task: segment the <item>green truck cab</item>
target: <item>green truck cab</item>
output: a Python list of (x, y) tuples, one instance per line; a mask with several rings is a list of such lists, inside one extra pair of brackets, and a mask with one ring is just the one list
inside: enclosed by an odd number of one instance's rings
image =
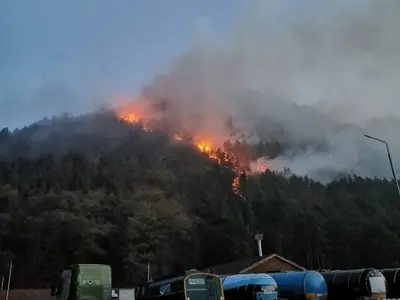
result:
[(51, 287), (51, 295), (56, 297), (56, 300), (110, 300), (112, 296), (112, 289), (111, 268), (109, 265), (93, 264), (76, 264), (64, 269), (58, 279), (58, 284)]

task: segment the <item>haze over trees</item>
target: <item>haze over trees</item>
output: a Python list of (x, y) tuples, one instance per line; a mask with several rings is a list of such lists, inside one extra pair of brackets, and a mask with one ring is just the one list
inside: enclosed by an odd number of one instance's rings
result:
[[(216, 153), (222, 159), (221, 165), (191, 145), (177, 142), (161, 131), (146, 132), (138, 125), (127, 124), (108, 112), (75, 118), (68, 116), (43, 120), (28, 127), (11, 132), (6, 128), (0, 131), (0, 276), (6, 273), (7, 262), (13, 258), (14, 268), (12, 286), (26, 288), (48, 286), (58, 271), (70, 263), (83, 262), (107, 263), (112, 265), (115, 286), (129, 286), (147, 277), (147, 261), (151, 263), (153, 277), (177, 273), (189, 268), (200, 268), (256, 255), (256, 245), (252, 235), (257, 232), (264, 232), (263, 253), (276, 252), (309, 268), (389, 267), (398, 265), (398, 250), (400, 246), (400, 202), (394, 183), (383, 179), (354, 177), (344, 177), (324, 185), (309, 178), (275, 173), (268, 170), (258, 175), (241, 174), (239, 193), (232, 191), (232, 182), (236, 175), (232, 168), (232, 163), (223, 151)], [(253, 146), (265, 155), (276, 156), (280, 148), (279, 144), (272, 142)]]

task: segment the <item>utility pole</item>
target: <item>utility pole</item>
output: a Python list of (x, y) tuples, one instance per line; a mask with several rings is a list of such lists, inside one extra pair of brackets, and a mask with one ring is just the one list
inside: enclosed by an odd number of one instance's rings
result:
[(395, 181), (399, 196), (400, 196), (400, 189), (396, 174), (395, 169), (393, 164), (389, 147), (388, 143), (384, 140), (368, 135), (365, 134), (364, 137), (377, 141), (383, 143), (386, 147), (389, 163), (391, 168), (393, 177)]
[(7, 287), (6, 300), (10, 299), (9, 298), (9, 294), (10, 286), (12, 271), (13, 266), (13, 262), (11, 260), (9, 267), (9, 272), (8, 283)]
[(147, 274), (147, 281), (150, 282), (150, 261), (148, 261), (147, 270), (148, 271)]

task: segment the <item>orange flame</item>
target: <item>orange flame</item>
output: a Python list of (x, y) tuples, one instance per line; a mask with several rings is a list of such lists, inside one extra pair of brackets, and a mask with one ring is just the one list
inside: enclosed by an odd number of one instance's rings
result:
[[(239, 191), (240, 185), (239, 174), (244, 171), (254, 174), (265, 171), (268, 167), (265, 161), (255, 161), (251, 159), (250, 153), (248, 150), (248, 145), (244, 143), (240, 144), (234, 149), (235, 145), (228, 141), (227, 147), (220, 156), (215, 149), (214, 144), (208, 138), (197, 138), (194, 139), (194, 144), (201, 152), (206, 154), (209, 158), (215, 160), (218, 164), (231, 163), (233, 170), (237, 175), (233, 180), (232, 185), (232, 191), (243, 198)], [(123, 105), (116, 109), (115, 112), (120, 119), (128, 123), (135, 124), (141, 124), (144, 131), (151, 131), (154, 129), (154, 124), (149, 121), (160, 120), (154, 113), (154, 107), (150, 101), (144, 98), (140, 98), (136, 100)], [(174, 132), (170, 132), (174, 141), (183, 141), (185, 136), (186, 141), (186, 135), (180, 135), (187, 130), (187, 126), (183, 126), (181, 134)], [(118, 98), (120, 103), (122, 98)]]
[(149, 112), (151, 111), (151, 103), (146, 99), (142, 98), (131, 101), (119, 97), (117, 100), (119, 103), (123, 102), (123, 105), (117, 108), (115, 111), (118, 117), (122, 120), (128, 123), (135, 124), (141, 124), (144, 131), (151, 131), (149, 124), (150, 116)]
[(237, 194), (241, 197), (243, 196), (240, 194), (239, 193), (240, 185), (240, 181), (239, 176), (236, 176), (233, 180), (232, 185), (232, 189), (235, 194)]
[(212, 149), (209, 143), (204, 141), (201, 141), (201, 142), (197, 144), (197, 145), (201, 152), (208, 153), (206, 154), (211, 154), (212, 150)]
[(131, 113), (126, 114), (128, 115), (122, 115), (121, 118), (122, 119), (127, 122), (130, 123), (138, 123), (140, 121), (140, 117), (135, 114)]

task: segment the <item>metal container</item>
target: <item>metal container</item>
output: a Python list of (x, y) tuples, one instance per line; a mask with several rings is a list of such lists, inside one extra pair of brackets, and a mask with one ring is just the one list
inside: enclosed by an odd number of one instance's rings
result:
[(312, 299), (319, 300), (323, 300), (327, 299), (328, 295), (328, 287), (326, 282), (323, 276), (319, 273), (315, 271), (300, 271), (296, 272), (292, 272), (274, 273), (267, 274), (274, 278), (278, 286), (280, 298), (285, 299), (295, 300)]
[(327, 283), (329, 290), (329, 300), (352, 300), (361, 297), (366, 297), (370, 299), (385, 299), (387, 292), (387, 283), (383, 274), (378, 270), (371, 268), (366, 269), (348, 270), (322, 271), (321, 272)]
[(387, 288), (388, 288), (386, 297), (389, 299), (396, 299), (400, 298), (400, 268), (391, 268), (389, 269), (381, 269), (380, 271), (384, 276), (386, 280), (387, 284)]
[(226, 300), (278, 300), (278, 288), (277, 284), (274, 279), (270, 276), (266, 274), (259, 273), (257, 274), (243, 274), (229, 275), (221, 276), (223, 283), (224, 292)]

